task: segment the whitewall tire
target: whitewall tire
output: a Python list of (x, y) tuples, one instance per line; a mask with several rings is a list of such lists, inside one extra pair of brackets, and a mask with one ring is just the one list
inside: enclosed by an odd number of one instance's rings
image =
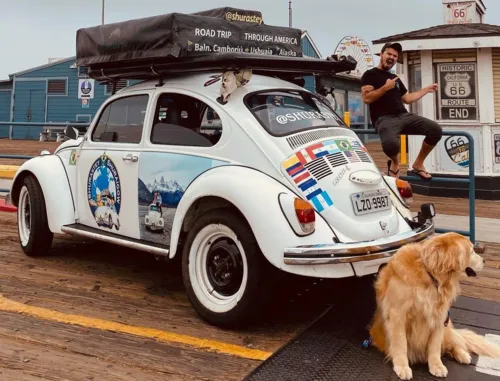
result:
[(23, 179), (18, 199), (17, 214), (18, 233), (20, 244), (25, 254), (31, 256), (40, 256), (47, 253), (52, 243), (53, 235), (48, 226), (48, 222), (44, 196), (38, 181), (32, 175), (28, 175)]
[(182, 267), (183, 279), (188, 296), (197, 313), (211, 324), (228, 327), (240, 325), (246, 323), (263, 298), (259, 292), (269, 278), (267, 270), (270, 266), (263, 256), (248, 224), (240, 214), (227, 209), (220, 209), (211, 211), (201, 216), (190, 230), (183, 248), (182, 259)]

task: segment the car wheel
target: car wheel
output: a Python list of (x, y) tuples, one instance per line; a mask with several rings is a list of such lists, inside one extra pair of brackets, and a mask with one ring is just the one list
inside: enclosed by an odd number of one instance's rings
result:
[(53, 237), (53, 233), (49, 230), (45, 201), (42, 190), (38, 182), (32, 175), (24, 177), (20, 192), (17, 211), (18, 233), (20, 244), (25, 254), (29, 256), (40, 256), (47, 253), (52, 243)]
[(246, 323), (264, 299), (259, 292), (269, 278), (266, 271), (271, 265), (266, 261), (259, 248), (251, 229), (242, 216), (228, 210), (214, 210), (201, 216), (190, 230), (183, 245), (182, 262), (182, 271), (184, 284), (189, 298), (194, 308), (199, 315), (210, 323), (221, 327), (232, 327)]

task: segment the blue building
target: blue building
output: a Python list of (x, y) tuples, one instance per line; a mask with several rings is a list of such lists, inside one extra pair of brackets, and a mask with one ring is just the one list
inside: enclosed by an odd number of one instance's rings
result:
[[(88, 78), (85, 68), (75, 66), (75, 56), (50, 62), (46, 64), (9, 75), (9, 80), (0, 81), (0, 122), (61, 123), (90, 122), (102, 104), (111, 94), (111, 86), (103, 85), (96, 82), (94, 90), (94, 99), (89, 100), (87, 104), (82, 104), (82, 100), (78, 98), (79, 79)], [(16, 139), (38, 139), (43, 127), (23, 126), (14, 126), (11, 138)], [(321, 54), (306, 30), (302, 35), (302, 42), (303, 54), (308, 57), (321, 58)], [(10, 126), (0, 126), (0, 138), (9, 137)], [(305, 87), (310, 90), (314, 90), (314, 81), (313, 77), (307, 77)], [(117, 84), (117, 90), (136, 82), (134, 81), (123, 81)]]

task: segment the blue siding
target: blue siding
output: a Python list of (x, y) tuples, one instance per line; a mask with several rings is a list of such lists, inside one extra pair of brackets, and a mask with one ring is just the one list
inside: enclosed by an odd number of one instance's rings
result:
[[(0, 90), (0, 122), (10, 122), (10, 111), (11, 95), (11, 91), (6, 91)], [(9, 126), (0, 126), (0, 138), (8, 137)]]
[(302, 38), (302, 47), (303, 55), (305, 56), (317, 58), (320, 58), (315, 51), (310, 41), (307, 37), (303, 37), (305, 38)]

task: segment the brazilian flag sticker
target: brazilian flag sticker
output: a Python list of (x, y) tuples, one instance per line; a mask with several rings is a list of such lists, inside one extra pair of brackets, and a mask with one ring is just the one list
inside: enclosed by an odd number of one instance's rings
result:
[(347, 140), (335, 140), (336, 143), (338, 147), (341, 151), (351, 151), (352, 149), (352, 147), (349, 141)]
[(76, 150), (72, 150), (70, 156), (69, 161), (69, 165), (75, 165), (77, 160), (77, 157)]

